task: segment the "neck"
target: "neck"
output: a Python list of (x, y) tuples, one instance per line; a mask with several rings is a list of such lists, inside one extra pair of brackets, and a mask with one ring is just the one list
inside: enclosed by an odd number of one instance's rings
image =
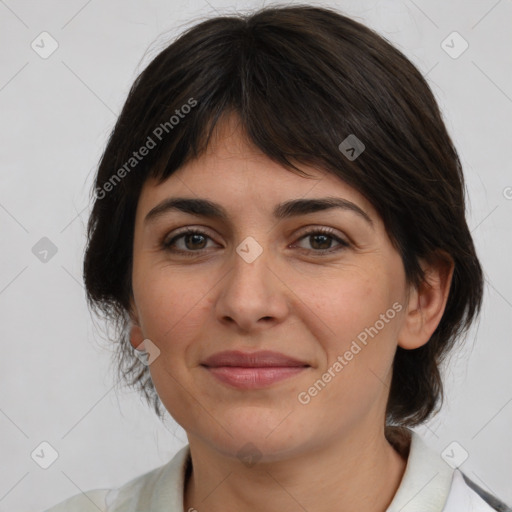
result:
[(387, 435), (396, 446), (396, 450), (386, 438), (383, 429), (369, 436), (356, 435), (346, 436), (337, 443), (302, 451), (292, 457), (276, 461), (260, 463), (249, 467), (245, 466), (235, 457), (222, 454), (193, 437), (189, 438), (192, 462), (192, 468), (184, 490), (184, 511), (232, 512), (247, 511), (290, 512), (302, 509), (318, 512), (347, 512), (359, 509), (369, 512), (385, 512), (396, 492), (404, 475), (407, 459), (407, 438)]

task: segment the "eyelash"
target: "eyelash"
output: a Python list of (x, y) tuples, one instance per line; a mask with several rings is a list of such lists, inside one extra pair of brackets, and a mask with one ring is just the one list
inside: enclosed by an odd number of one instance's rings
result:
[[(330, 228), (314, 228), (302, 234), (299, 240), (301, 240), (310, 236), (319, 234), (328, 236), (336, 241), (341, 245), (337, 248), (333, 249), (314, 250), (304, 249), (307, 253), (313, 253), (316, 255), (325, 255), (331, 253), (337, 252), (350, 247), (350, 244), (336, 235), (334, 231)], [(161, 248), (166, 251), (192, 257), (207, 251), (207, 249), (182, 251), (181, 249), (174, 249), (170, 247), (179, 239), (185, 236), (195, 234), (203, 235), (207, 238), (212, 239), (205, 232), (192, 228), (186, 228), (185, 230), (175, 235), (174, 237), (167, 241), (164, 239), (161, 243)]]

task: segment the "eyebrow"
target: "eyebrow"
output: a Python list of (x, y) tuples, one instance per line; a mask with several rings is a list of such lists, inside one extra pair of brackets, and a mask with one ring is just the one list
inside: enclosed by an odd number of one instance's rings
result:
[[(353, 212), (357, 214), (373, 227), (373, 221), (366, 212), (353, 202), (337, 197), (323, 197), (325, 198), (303, 199), (299, 199), (287, 201), (279, 204), (274, 208), (273, 214), (275, 218), (280, 220), (321, 211), (336, 209), (340, 209)], [(209, 200), (204, 199), (180, 197), (175, 197), (166, 199), (154, 207), (150, 211), (146, 216), (144, 222), (146, 224), (154, 221), (165, 214), (170, 211), (179, 211), (185, 213), (203, 217), (227, 221), (229, 217), (226, 210), (220, 205)]]

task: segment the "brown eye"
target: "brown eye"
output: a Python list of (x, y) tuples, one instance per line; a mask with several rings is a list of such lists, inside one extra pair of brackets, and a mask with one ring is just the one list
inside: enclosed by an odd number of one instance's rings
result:
[(193, 233), (191, 234), (182, 235), (184, 242), (185, 242), (185, 246), (190, 249), (203, 249), (205, 244), (206, 237), (201, 234)]
[[(308, 252), (310, 252), (322, 254), (326, 252), (332, 253), (347, 248), (350, 244), (333, 233), (335, 232), (328, 228), (319, 229), (317, 228), (306, 233), (298, 240), (309, 240), (311, 249), (305, 248)], [(338, 242), (338, 247), (332, 248), (333, 241)]]
[[(198, 230), (194, 230), (189, 228), (173, 237), (169, 240), (164, 240), (162, 243), (162, 248), (167, 251), (179, 253), (190, 253), (199, 252), (206, 249), (207, 241), (212, 239), (208, 235)], [(181, 246), (178, 242), (182, 241)]]

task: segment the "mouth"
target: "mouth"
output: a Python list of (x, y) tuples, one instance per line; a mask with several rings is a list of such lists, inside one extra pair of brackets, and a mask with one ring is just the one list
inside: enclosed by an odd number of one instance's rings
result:
[(224, 384), (240, 389), (254, 389), (266, 387), (297, 375), (311, 366), (304, 362), (277, 352), (263, 351), (250, 353), (238, 351), (227, 351), (215, 354), (207, 359), (202, 365), (211, 375)]
[(233, 387), (240, 389), (255, 389), (262, 388), (294, 376), (302, 372), (308, 368), (307, 366), (297, 367), (237, 367), (231, 366), (209, 367), (204, 366), (208, 372), (218, 380)]

